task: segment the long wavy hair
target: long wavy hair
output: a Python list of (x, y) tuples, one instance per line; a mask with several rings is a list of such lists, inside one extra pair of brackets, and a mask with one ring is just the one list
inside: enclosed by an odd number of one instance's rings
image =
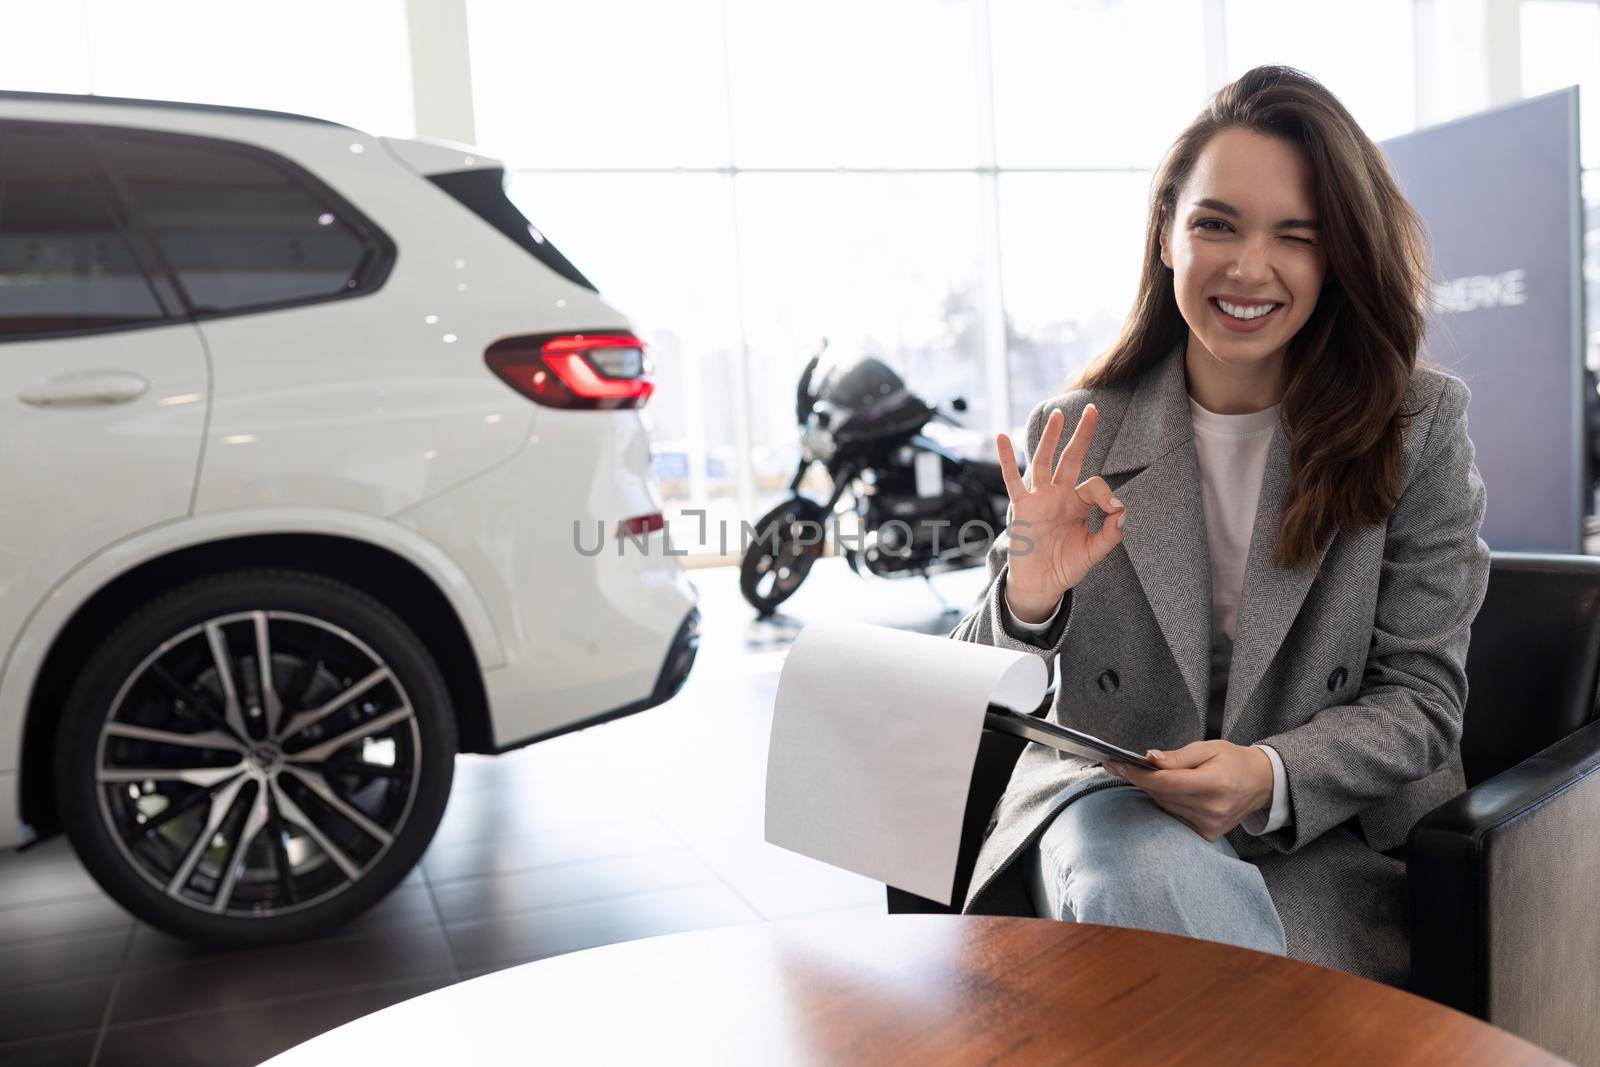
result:
[(1313, 313), (1286, 346), (1280, 415), (1289, 448), (1291, 474), (1274, 564), (1293, 569), (1313, 562), (1325, 535), (1387, 520), (1398, 500), (1403, 427), (1416, 412), (1401, 411), (1418, 357), (1432, 294), (1431, 249), (1422, 217), (1403, 196), (1382, 152), (1321, 82), (1291, 67), (1258, 66), (1217, 92), (1169, 149), (1153, 179), (1144, 261), (1136, 300), (1116, 342), (1066, 387), (1108, 387), (1134, 379), (1188, 339), (1189, 328), (1176, 301), (1173, 271), (1160, 260), (1162, 224), (1176, 219), (1176, 200), (1211, 137), (1229, 128), (1244, 128), (1297, 145), (1310, 162), (1320, 235), (1327, 257), (1327, 277)]

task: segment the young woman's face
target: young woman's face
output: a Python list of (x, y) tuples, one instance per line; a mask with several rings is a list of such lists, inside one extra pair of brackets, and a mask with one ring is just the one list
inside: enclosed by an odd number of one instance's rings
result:
[[(1316, 221), (1310, 165), (1296, 145), (1238, 127), (1216, 134), (1204, 148), (1185, 187), (1178, 192), (1175, 214), (1162, 228), (1162, 261), (1173, 270), (1176, 301), (1191, 331), (1214, 358), (1242, 369), (1281, 358), (1289, 341), (1313, 313), (1326, 273), (1326, 259)], [(1243, 320), (1223, 308), (1222, 303), (1251, 317)], [(1277, 305), (1265, 315), (1258, 309)]]

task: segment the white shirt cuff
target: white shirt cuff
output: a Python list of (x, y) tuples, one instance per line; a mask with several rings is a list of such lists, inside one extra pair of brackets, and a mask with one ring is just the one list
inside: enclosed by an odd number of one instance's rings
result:
[(1242, 820), (1241, 826), (1248, 833), (1258, 836), (1275, 831), (1288, 822), (1289, 805), (1285, 770), (1280, 756), (1272, 746), (1256, 745), (1268, 755), (1273, 768), (1273, 788), (1269, 807), (1251, 813)]
[(1049, 627), (1061, 609), (1060, 601), (1051, 615), (1041, 622), (1035, 623), (1025, 622), (1017, 618), (1009, 603), (1008, 595), (1003, 599), (1004, 607), (1009, 621), (1020, 629), (1032, 632), (1043, 632)]

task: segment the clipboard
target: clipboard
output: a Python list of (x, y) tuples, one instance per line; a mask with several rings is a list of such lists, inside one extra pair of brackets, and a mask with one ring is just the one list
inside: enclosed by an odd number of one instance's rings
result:
[(1162, 769), (1142, 755), (1120, 747), (1089, 734), (1059, 725), (999, 704), (990, 704), (985, 714), (985, 728), (1020, 737), (1097, 762), (1114, 760), (1153, 770)]

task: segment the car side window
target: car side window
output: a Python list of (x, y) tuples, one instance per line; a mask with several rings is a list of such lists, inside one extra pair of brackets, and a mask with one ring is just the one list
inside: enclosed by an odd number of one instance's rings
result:
[(392, 244), (347, 203), (299, 167), (274, 154), (250, 146), (185, 135), (99, 127), (94, 134), (99, 154), (109, 165), (131, 207), (135, 224), (147, 235), (182, 288), (196, 317), (314, 302), (369, 291), (381, 283), (392, 258)]
[(102, 174), (97, 174), (86, 142), (73, 128), (31, 123), (0, 123), (0, 341), (40, 338), (160, 323), (168, 318), (115, 221)]

